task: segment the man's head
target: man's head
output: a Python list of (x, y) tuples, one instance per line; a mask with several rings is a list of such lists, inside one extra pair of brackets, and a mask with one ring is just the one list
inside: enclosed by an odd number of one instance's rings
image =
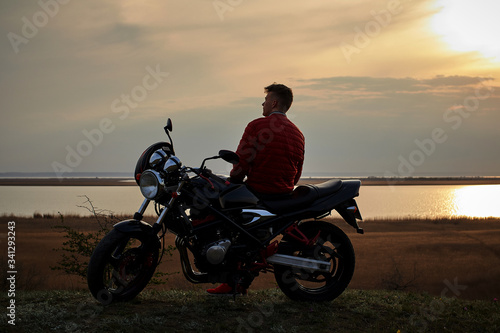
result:
[(293, 94), (291, 89), (286, 86), (282, 84), (274, 83), (264, 88), (267, 94), (265, 100), (263, 104), (263, 115), (266, 116), (275, 111), (283, 112), (283, 113), (287, 112), (291, 105), (293, 101)]

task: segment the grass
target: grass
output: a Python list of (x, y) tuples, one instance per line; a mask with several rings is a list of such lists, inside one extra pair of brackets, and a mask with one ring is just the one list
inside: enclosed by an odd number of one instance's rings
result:
[[(112, 304), (104, 308), (90, 296), (83, 281), (53, 272), (48, 267), (57, 261), (58, 253), (52, 250), (62, 245), (63, 237), (52, 227), (60, 223), (59, 217), (41, 216), (30, 218), (8, 216), (0, 217), (0, 225), (9, 220), (16, 220), (16, 266), (18, 270), (16, 285), (16, 327), (9, 325), (6, 317), (7, 294), (2, 292), (0, 300), (5, 312), (0, 318), (0, 332), (267, 332), (496, 332), (500, 331), (500, 308), (496, 299), (500, 297), (500, 237), (499, 219), (477, 219), (459, 218), (434, 220), (408, 219), (364, 221), (365, 235), (359, 235), (342, 221), (330, 220), (347, 232), (355, 248), (357, 259), (355, 275), (349, 289), (333, 302), (316, 304), (290, 301), (276, 288), (272, 274), (262, 274), (253, 284), (248, 297), (233, 299), (208, 297), (204, 292), (205, 285), (191, 285), (179, 274), (172, 276), (166, 286), (156, 287), (150, 286), (132, 302)], [(66, 215), (65, 222), (80, 230), (93, 230), (92, 218)], [(179, 272), (178, 257), (164, 263), (166, 271)], [(452, 285), (461, 286), (453, 291)], [(0, 276), (7, 271), (3, 267)]]
[(201, 291), (172, 290), (168, 291), (146, 291), (133, 301), (102, 306), (85, 291), (29, 291), (16, 293), (16, 327), (7, 324), (5, 314), (0, 321), (0, 331), (5, 332), (203, 332), (393, 332), (500, 332), (500, 305), (495, 301), (464, 300), (455, 298), (442, 298), (423, 293), (388, 291), (372, 291), (348, 290), (333, 302), (321, 303), (293, 302), (276, 289), (250, 291), (248, 296), (235, 299), (210, 296)]
[[(426, 292), (433, 295), (439, 295), (445, 286), (444, 280), (452, 281), (457, 277), (459, 285), (466, 285), (467, 289), (460, 294), (459, 298), (491, 300), (500, 296), (500, 220), (496, 218), (477, 219), (465, 218), (435, 219), (418, 219), (402, 218), (369, 220), (361, 224), (365, 231), (365, 235), (359, 235), (343, 221), (333, 219), (329, 220), (343, 229), (351, 239), (356, 255), (356, 268), (350, 287), (354, 289), (370, 290), (389, 289), (408, 291)], [(0, 216), (0, 230), (7, 230), (7, 221), (16, 221), (16, 266), (18, 270), (19, 290), (31, 289), (42, 290), (86, 289), (86, 281), (49, 269), (56, 266), (62, 253), (53, 250), (61, 247), (65, 240), (62, 233), (53, 227), (62, 223), (59, 215), (52, 218), (41, 216), (36, 218), (27, 218), (12, 216)], [(173, 256), (161, 264), (161, 271), (173, 274), (162, 288), (187, 290), (206, 287), (194, 286), (186, 281), (182, 275), (177, 251)], [(64, 216), (64, 223), (82, 232), (98, 230), (93, 217)], [(261, 274), (252, 285), (252, 289), (268, 289), (276, 286), (273, 274)], [(0, 253), (0, 277), (4, 280), (5, 256)], [(173, 245), (174, 238), (170, 233), (167, 237), (167, 245)], [(154, 221), (154, 217), (145, 217), (146, 221), (150, 222)]]
[[(500, 310), (497, 299), (500, 295), (500, 219), (481, 219), (459, 218), (433, 220), (429, 219), (380, 219), (363, 222), (364, 235), (359, 235), (343, 221), (329, 220), (341, 227), (351, 239), (356, 253), (356, 271), (348, 290), (332, 303), (300, 303), (291, 301), (276, 289), (273, 274), (263, 274), (254, 281), (248, 297), (233, 299), (208, 297), (204, 292), (205, 285), (190, 285), (180, 274), (172, 275), (165, 286), (150, 286), (132, 302), (114, 304), (104, 307), (95, 301), (85, 289), (85, 282), (50, 270), (60, 257), (53, 249), (60, 247), (64, 239), (53, 227), (60, 224), (60, 218), (41, 215), (33, 218), (0, 216), (0, 226), (6, 231), (6, 221), (16, 221), (16, 267), (18, 271), (16, 285), (16, 327), (8, 325), (6, 312), (0, 316), (0, 332), (266, 332), (492, 332), (500, 332)], [(81, 231), (92, 231), (95, 227), (90, 217), (65, 216), (65, 222)], [(178, 257), (162, 263), (165, 272), (180, 272)], [(8, 301), (6, 292), (2, 292), (0, 298), (4, 311)], [(2, 281), (6, 269), (0, 259)]]

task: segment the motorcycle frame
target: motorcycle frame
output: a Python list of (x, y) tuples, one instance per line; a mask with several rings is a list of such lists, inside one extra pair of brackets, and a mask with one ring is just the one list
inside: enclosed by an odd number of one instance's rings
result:
[[(356, 218), (362, 220), (359, 210), (352, 212), (342, 205), (346, 203), (357, 208), (357, 204), (353, 198), (359, 195), (358, 193), (360, 185), (360, 181), (354, 180), (352, 181), (344, 181), (341, 189), (337, 192), (319, 199), (315, 201), (309, 206), (300, 210), (278, 215), (248, 228), (244, 228), (236, 222), (232, 220), (222, 212), (211, 206), (208, 206), (212, 212), (231, 224), (234, 227), (255, 241), (261, 246), (265, 246), (276, 237), (284, 232), (292, 225), (298, 221), (306, 219), (312, 219), (319, 220), (331, 214), (331, 210), (337, 210), (344, 220), (358, 231), (358, 233), (363, 233), (363, 229), (358, 226)], [(262, 241), (256, 238), (252, 234), (252, 230), (263, 228), (273, 228), (273, 231), (269, 237)], [(210, 228), (222, 222), (217, 220), (212, 222), (208, 222), (198, 227), (192, 228), (196, 233), (205, 228)], [(240, 210), (244, 208), (264, 209), (267, 210), (265, 206), (260, 205), (258, 206), (236, 208), (227, 211), (236, 210)], [(274, 227), (281, 225), (275, 232)]]
[[(179, 211), (185, 222), (181, 227), (183, 230), (182, 234), (177, 236), (183, 237), (191, 235), (196, 235), (204, 229), (213, 227), (219, 224), (231, 225), (232, 228), (242, 233), (256, 244), (260, 248), (265, 246), (271, 242), (274, 238), (283, 233), (291, 226), (299, 221), (306, 219), (312, 219), (319, 220), (331, 214), (331, 210), (337, 210), (344, 220), (350, 225), (356, 229), (358, 233), (363, 233), (363, 229), (358, 226), (357, 219), (362, 219), (356, 204), (354, 197), (359, 196), (360, 180), (348, 180), (343, 182), (342, 186), (340, 190), (332, 194), (318, 199), (305, 208), (295, 211), (277, 215), (253, 226), (245, 228), (225, 214), (223, 210), (218, 209), (209, 204), (208, 199), (205, 206), (220, 219), (212, 222), (207, 222), (199, 226), (193, 227), (190, 220), (183, 211), (182, 207), (178, 207)], [(186, 195), (193, 198), (194, 194), (182, 190), (188, 178), (184, 178), (179, 184), (177, 189), (172, 193), (169, 201), (157, 219), (153, 226), (141, 220), (151, 200), (147, 199), (144, 200), (138, 212), (136, 212), (133, 219), (120, 222), (113, 227), (123, 232), (150, 231), (157, 233), (165, 226), (171, 233), (177, 234), (166, 223), (165, 219), (168, 213), (174, 206), (175, 201), (182, 195)], [(251, 231), (263, 228), (272, 228), (271, 235), (264, 240), (260, 240), (253, 235)], [(261, 209), (268, 209), (264, 206), (259, 204), (258, 206), (242, 207), (224, 210), (229, 212), (246, 208)]]

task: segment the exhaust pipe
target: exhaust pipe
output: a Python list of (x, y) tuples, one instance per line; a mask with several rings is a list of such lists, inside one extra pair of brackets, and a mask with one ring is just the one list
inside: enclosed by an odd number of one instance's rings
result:
[(304, 258), (288, 255), (278, 254), (274, 254), (265, 259), (268, 263), (281, 265), (312, 271), (330, 272), (331, 267), (331, 263), (327, 261), (323, 261), (319, 260)]

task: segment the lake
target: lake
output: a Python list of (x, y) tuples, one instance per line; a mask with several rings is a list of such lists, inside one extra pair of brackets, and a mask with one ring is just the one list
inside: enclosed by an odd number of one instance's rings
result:
[[(458, 216), (481, 217), (500, 217), (500, 185), (441, 185), (407, 186), (361, 186), (360, 196), (356, 198), (363, 218), (370, 219), (381, 217), (393, 218), (400, 217), (441, 217)], [(134, 186), (0, 186), (0, 214), (14, 214), (20, 216), (32, 216), (35, 212), (43, 214), (45, 213), (56, 214), (60, 212), (64, 214), (72, 213), (82, 215), (91, 214), (85, 209), (77, 206), (86, 206), (86, 198), (81, 196), (88, 196), (96, 208), (109, 210), (117, 214), (128, 214), (132, 216), (142, 202), (143, 198), (138, 187)], [(154, 214), (154, 209), (152, 204), (148, 209), (147, 213)]]

